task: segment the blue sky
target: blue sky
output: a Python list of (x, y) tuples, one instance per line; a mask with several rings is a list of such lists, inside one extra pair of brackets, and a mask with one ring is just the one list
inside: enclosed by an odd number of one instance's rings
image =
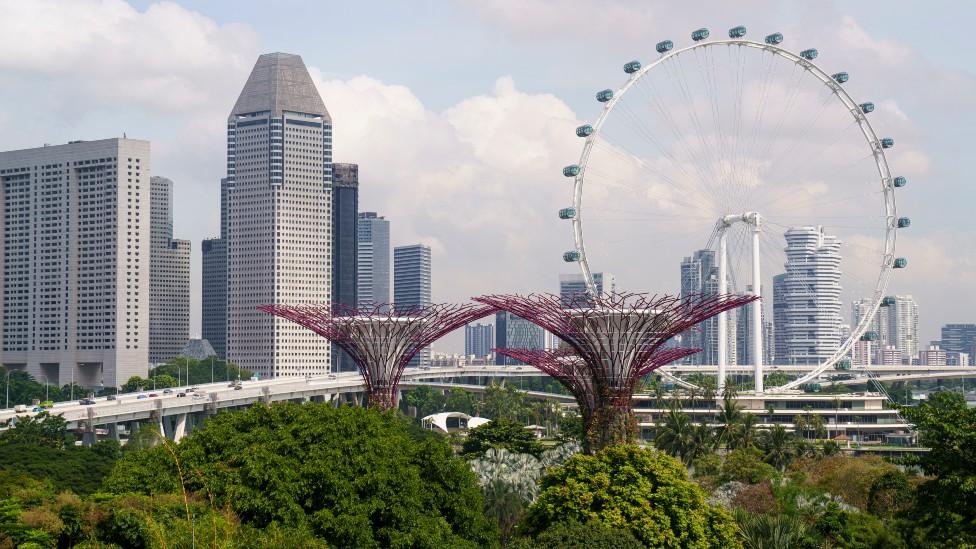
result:
[[(489, 291), (555, 289), (557, 272), (569, 272), (558, 256), (568, 238), (551, 213), (565, 202), (557, 170), (577, 155), (578, 143), (564, 133), (596, 114), (593, 91), (620, 84), (622, 62), (647, 56), (658, 39), (684, 40), (691, 29), (704, 25), (718, 30), (744, 23), (757, 32), (780, 31), (802, 44), (815, 43), (827, 64), (855, 73), (858, 92), (892, 108), (878, 113), (877, 124), (899, 129), (900, 149), (890, 159), (912, 173), (912, 184), (898, 208), (914, 220), (911, 236), (899, 241), (899, 250), (916, 261), (890, 285), (892, 292), (914, 294), (921, 308), (921, 343), (938, 338), (937, 327), (946, 322), (975, 321), (976, 225), (971, 216), (976, 195), (967, 161), (976, 131), (976, 73), (964, 43), (976, 18), (976, 3), (939, 1), (794, 2), (763, 0), (728, 2), (568, 1), (515, 0), (376, 2), (173, 2), (77, 0), (69, 3), (0, 1), (0, 148), (9, 149), (127, 134), (153, 141), (154, 172), (175, 180), (176, 236), (193, 240), (195, 305), (199, 298), (199, 241), (217, 233), (218, 184), (224, 168), (223, 123), (258, 53), (283, 50), (304, 56), (336, 121), (336, 161), (360, 162), (363, 176), (362, 209), (375, 209), (392, 219), (395, 245), (423, 241), (434, 246), (435, 298), (446, 302)], [(198, 330), (198, 310), (194, 305), (194, 330)]]

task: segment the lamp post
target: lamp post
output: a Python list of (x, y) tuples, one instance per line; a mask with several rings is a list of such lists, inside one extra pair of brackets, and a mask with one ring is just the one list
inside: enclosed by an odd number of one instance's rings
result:
[(7, 368), (6, 375), (5, 387), (6, 391), (6, 397), (5, 408), (9, 409), (9, 381), (11, 370)]
[(214, 383), (214, 360), (213, 362), (214, 355), (212, 355), (208, 358), (210, 358), (211, 372), (211, 383)]

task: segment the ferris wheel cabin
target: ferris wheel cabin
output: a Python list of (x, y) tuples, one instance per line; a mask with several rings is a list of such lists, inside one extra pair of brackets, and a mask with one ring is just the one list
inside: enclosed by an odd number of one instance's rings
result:
[(862, 113), (867, 114), (872, 112), (876, 109), (874, 103), (870, 102), (866, 102), (859, 105), (860, 109)]
[(560, 209), (558, 214), (560, 219), (566, 220), (575, 218), (576, 214), (576, 209), (572, 207), (567, 207), (569, 208), (564, 208)]
[(697, 42), (708, 38), (710, 34), (708, 28), (701, 28), (696, 30), (691, 33), (691, 37), (693, 41)]
[(745, 26), (737, 26), (729, 29), (729, 38), (733, 39), (742, 38), (746, 36), (746, 31), (747, 31)]
[(608, 102), (613, 98), (614, 92), (610, 89), (605, 89), (596, 93), (596, 97), (597, 101), (604, 103)]
[(811, 49), (803, 50), (800, 54), (801, 57), (808, 60), (814, 60), (818, 55), (818, 51), (812, 48)]
[(774, 33), (765, 37), (765, 43), (771, 45), (777, 45), (783, 42), (784, 38), (781, 33)]
[(574, 262), (578, 262), (581, 256), (579, 252), (575, 250), (571, 251), (568, 251), (563, 254), (563, 260), (568, 263)]
[(889, 137), (885, 137), (880, 140), (881, 146), (884, 149), (889, 149), (893, 147), (894, 145), (894, 140)]
[(905, 187), (906, 186), (908, 182), (907, 178), (906, 178), (902, 176), (898, 176), (894, 178), (893, 182), (893, 186), (897, 188)]
[(642, 64), (638, 61), (634, 60), (625, 64), (623, 68), (626, 74), (632, 74), (640, 70)]
[(579, 166), (574, 164), (569, 166), (564, 167), (562, 172), (565, 177), (574, 177), (578, 176), (581, 170)]
[(846, 72), (838, 72), (840, 73), (833, 74), (832, 77), (833, 80), (840, 84), (846, 83), (849, 79), (849, 74)]
[(594, 130), (592, 126), (588, 124), (580, 126), (576, 129), (576, 135), (580, 137), (586, 137), (592, 134)]
[(656, 44), (656, 52), (663, 54), (673, 49), (673, 42), (670, 40), (665, 40)]

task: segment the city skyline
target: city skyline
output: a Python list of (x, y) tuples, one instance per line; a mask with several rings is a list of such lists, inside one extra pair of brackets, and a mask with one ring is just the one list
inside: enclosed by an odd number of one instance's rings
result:
[[(538, 6), (537, 24), (512, 18), (513, 5), (502, 2), (479, 8), (450, 6), (435, 15), (479, 32), (467, 34), (475, 46), (499, 39), (503, 45), (450, 84), (383, 60), (383, 52), (368, 48), (344, 60), (327, 55), (330, 37), (321, 44), (263, 29), (254, 7), (245, 5), (234, 15), (204, 4), (161, 5), (142, 3), (92, 7), (109, 27), (135, 21), (149, 26), (189, 22), (177, 36), (195, 37), (216, 52), (219, 68), (204, 60), (179, 68), (134, 50), (124, 63), (106, 64), (109, 80), (138, 84), (171, 72), (177, 76), (171, 93), (146, 93), (134, 84), (126, 95), (85, 86), (59, 109), (75, 108), (74, 117), (34, 125), (1, 139), (4, 150), (126, 133), (154, 143), (154, 174), (170, 177), (175, 182), (176, 234), (193, 242), (193, 336), (200, 335), (200, 260), (196, 250), (203, 238), (219, 234), (219, 183), (223, 162), (221, 131), (229, 98), (241, 88), (256, 54), (276, 50), (302, 54), (332, 114), (350, 122), (344, 131), (338, 123), (335, 161), (360, 163), (370, 174), (360, 198), (361, 209), (378, 211), (396, 224), (392, 244), (427, 242), (439, 267), (438, 301), (457, 301), (491, 290), (552, 290), (551, 272), (567, 270), (554, 254), (566, 247), (567, 233), (553, 220), (555, 171), (576, 155), (576, 143), (562, 134), (593, 115), (592, 93), (604, 82), (616, 82), (620, 63), (650, 49), (646, 33), (639, 38), (633, 30), (641, 23), (655, 36), (676, 36), (695, 26), (739, 23), (781, 31), (792, 40), (821, 44), (832, 65), (850, 67), (862, 91), (875, 97), (879, 116), (896, 136), (903, 156), (892, 160), (930, 195), (956, 197), (950, 204), (902, 200), (899, 210), (911, 214), (916, 225), (898, 241), (899, 254), (910, 258), (910, 266), (893, 278), (888, 294), (914, 294), (920, 310), (919, 341), (937, 340), (942, 324), (972, 321), (964, 312), (974, 307), (972, 293), (953, 291), (951, 281), (973, 279), (972, 229), (953, 222), (952, 209), (971, 202), (961, 178), (944, 160), (947, 136), (926, 124), (946, 118), (941, 105), (954, 105), (953, 118), (972, 116), (965, 91), (974, 85), (963, 59), (942, 40), (932, 39), (934, 15), (918, 23), (897, 6), (881, 18), (859, 6), (834, 6), (820, 11), (807, 28), (797, 28), (783, 3), (762, 3), (780, 10), (744, 10), (734, 16), (697, 22), (681, 9), (658, 22), (656, 8), (619, 2), (620, 9), (636, 17), (621, 23), (620, 43), (583, 52), (587, 70), (567, 78), (537, 72), (547, 41), (567, 41), (557, 25), (568, 17)], [(1, 58), (4, 67), (23, 71), (13, 78), (11, 93), (16, 98), (40, 79), (71, 79), (73, 70), (51, 60), (26, 69), (12, 56), (28, 46), (44, 61), (51, 48), (28, 36)], [(550, 161), (526, 164), (513, 148), (503, 148), (479, 122), (484, 117), (522, 117), (520, 149), (536, 150)], [(951, 100), (923, 102), (904, 76), (910, 74), (940, 79), (958, 78)], [(14, 10), (4, 24), (17, 25), (20, 17), (44, 18), (57, 25), (63, 15), (45, 12), (45, 3)], [(405, 35), (403, 56), (419, 52), (424, 40)], [(472, 182), (487, 177), (512, 183), (487, 191)], [(622, 289), (670, 290), (674, 288), (636, 288), (634, 280), (617, 280)], [(106, 112), (110, 103), (118, 114), (95, 122), (91, 114)], [(440, 60), (448, 67), (469, 64), (460, 56)], [(401, 152), (402, 136), (424, 131)], [(539, 264), (520, 269), (504, 269), (505, 262), (527, 266), (530, 257)], [(91, 100), (90, 112), (76, 109), (82, 100)], [(475, 174), (452, 181), (447, 173)], [(516, 60), (511, 52), (525, 50), (525, 60)], [(205, 87), (209, 99), (190, 92)], [(15, 123), (18, 113), (6, 113), (8, 123)], [(55, 85), (48, 93), (67, 98)], [(129, 65), (140, 65), (140, 70), (127, 75)], [(407, 192), (424, 200), (405, 201)], [(356, 8), (344, 6), (353, 21)], [(393, 112), (408, 114), (396, 122)], [(440, 31), (437, 40), (452, 40)], [(488, 236), (493, 226), (499, 238)], [(366, 112), (369, 122), (356, 116)]]

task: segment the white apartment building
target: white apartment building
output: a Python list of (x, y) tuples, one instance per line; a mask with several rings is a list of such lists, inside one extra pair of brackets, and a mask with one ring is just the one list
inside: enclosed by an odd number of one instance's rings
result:
[(149, 341), (150, 207), (150, 142), (124, 138), (73, 143), (0, 153), (0, 201), (5, 219), (0, 231), (3, 252), (0, 263), (4, 291), (0, 306), (3, 333), (0, 360), (6, 367), (26, 369), (36, 380), (62, 385), (73, 382), (88, 387), (119, 386), (132, 376), (147, 376)]
[(803, 226), (790, 228), (785, 232), (787, 261), (786, 276), (781, 282), (784, 287), (780, 298), (784, 307), (783, 322), (783, 333), (785, 344), (785, 356), (781, 359), (777, 355), (777, 361), (790, 364), (814, 364), (822, 362), (838, 349), (841, 343), (841, 267), (840, 241), (837, 237), (826, 234), (823, 226)]
[(292, 322), (256, 310), (262, 304), (331, 303), (331, 196), (332, 120), (300, 56), (276, 52), (259, 57), (229, 117), (227, 155), (228, 214), (227, 257), (227, 359), (258, 374), (263, 378), (327, 373), (330, 369), (330, 345), (324, 338)]

